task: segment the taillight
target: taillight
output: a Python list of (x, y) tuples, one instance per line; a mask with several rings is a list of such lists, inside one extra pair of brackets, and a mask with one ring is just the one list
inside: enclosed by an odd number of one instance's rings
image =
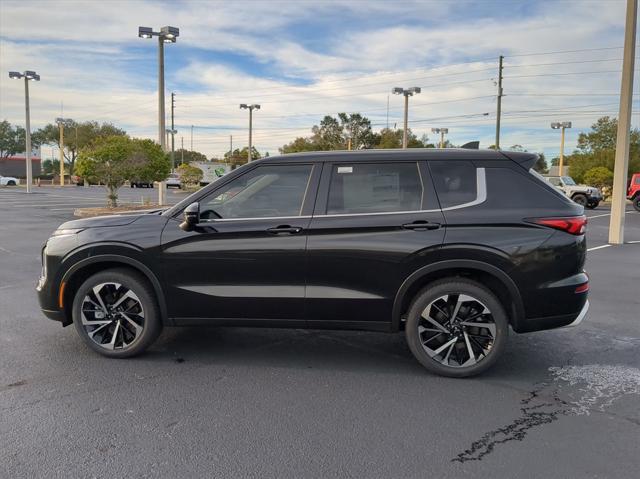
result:
[(584, 234), (586, 230), (587, 220), (586, 216), (582, 215), (583, 216), (567, 217), (539, 218), (533, 218), (525, 219), (525, 221), (543, 226), (545, 226), (560, 230), (575, 235), (580, 235)]
[(584, 293), (588, 291), (589, 291), (589, 283), (584, 283), (576, 288), (575, 291), (576, 294)]

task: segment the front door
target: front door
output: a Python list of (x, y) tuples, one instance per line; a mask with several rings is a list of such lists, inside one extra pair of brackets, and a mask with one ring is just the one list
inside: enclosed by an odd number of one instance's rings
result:
[(269, 164), (256, 167), (216, 189), (200, 201), (200, 224), (192, 231), (186, 232), (178, 227), (180, 218), (168, 222), (162, 236), (162, 258), (166, 284), (168, 284), (167, 305), (169, 315), (179, 324), (187, 324), (205, 319), (302, 320), (304, 315), (305, 267), (305, 242), (316, 190), (313, 186), (320, 169), (314, 174), (312, 164)]
[(308, 231), (308, 268), (306, 299), (306, 309), (309, 326), (359, 327), (386, 329), (390, 324), (395, 296), (404, 279), (419, 266), (437, 260), (444, 237), (444, 222), (426, 165), (417, 161), (369, 162), (327, 163), (324, 167), (314, 216)]

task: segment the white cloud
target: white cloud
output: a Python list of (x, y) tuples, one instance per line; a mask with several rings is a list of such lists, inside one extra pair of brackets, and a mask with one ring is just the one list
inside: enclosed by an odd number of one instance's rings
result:
[[(503, 145), (521, 144), (530, 149), (553, 151), (558, 140), (547, 124), (553, 119), (573, 119), (575, 129), (569, 134), (568, 149), (574, 144), (578, 129), (586, 128), (604, 113), (615, 114), (617, 96), (521, 96), (517, 94), (590, 93), (618, 93), (619, 72), (553, 76), (560, 72), (620, 70), (620, 61), (595, 62), (591, 60), (621, 58), (621, 50), (521, 57), (513, 55), (535, 51), (575, 50), (622, 45), (624, 2), (543, 2), (520, 13), (489, 18), (464, 11), (483, 4), (444, 2), (183, 2), (178, 9), (173, 3), (144, 1), (78, 2), (1, 2), (0, 9), (0, 87), (0, 117), (23, 123), (23, 86), (6, 78), (6, 70), (36, 68), (43, 80), (31, 88), (33, 123), (36, 127), (59, 117), (61, 101), (68, 117), (112, 121), (136, 135), (156, 136), (155, 47), (136, 38), (138, 25), (158, 26), (170, 23), (182, 28), (178, 44), (169, 46), (167, 59), (179, 57), (186, 67), (174, 72), (168, 63), (167, 88), (177, 90), (177, 121), (188, 145), (191, 124), (201, 127), (194, 129), (194, 146), (211, 155), (226, 151), (230, 133), (236, 137), (236, 146), (245, 140), (246, 112), (238, 110), (239, 102), (258, 102), (264, 106), (255, 116), (257, 146), (273, 152), (284, 143), (304, 133), (325, 114), (361, 111), (377, 125), (386, 125), (388, 92), (392, 86), (423, 86), (423, 93), (410, 100), (411, 119), (430, 120), (411, 124), (418, 134), (429, 132), (432, 126), (450, 126), (450, 138), (455, 144), (478, 138), (486, 145), (493, 143), (496, 56), (506, 54)], [(268, 77), (204, 59), (203, 50), (244, 56), (267, 67)], [(401, 121), (401, 98), (390, 96), (390, 125)], [(299, 26), (317, 25), (313, 44), (298, 30)], [(522, 64), (589, 60), (584, 64), (523, 66)], [(307, 79), (307, 86), (293, 86), (281, 77)], [(349, 18), (348, 27), (336, 32), (342, 17)], [(554, 110), (562, 118), (553, 118), (549, 110)], [(457, 61), (464, 64), (437, 68)], [(488, 112), (490, 116), (463, 116)], [(479, 58), (485, 60), (470, 64), (466, 61)]]

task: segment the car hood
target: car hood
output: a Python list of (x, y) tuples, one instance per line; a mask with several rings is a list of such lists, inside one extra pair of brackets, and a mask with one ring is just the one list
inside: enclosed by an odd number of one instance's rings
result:
[(150, 215), (160, 215), (165, 209), (151, 209), (149, 210), (140, 210), (130, 213), (126, 213), (115, 215), (98, 216), (96, 217), (79, 219), (66, 222), (59, 226), (58, 229), (84, 229), (98, 227), (111, 227), (128, 225), (132, 223), (143, 216)]

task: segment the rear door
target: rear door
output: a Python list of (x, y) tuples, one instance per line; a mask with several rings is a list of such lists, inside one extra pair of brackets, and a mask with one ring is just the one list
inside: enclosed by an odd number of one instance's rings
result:
[(420, 264), (436, 260), (444, 237), (443, 219), (426, 165), (422, 162), (397, 160), (364, 162), (360, 160), (355, 162), (327, 162), (324, 167), (313, 217), (308, 230), (307, 245), (307, 260), (306, 315), (310, 327), (328, 325), (332, 327), (359, 327), (386, 329), (390, 323), (395, 295), (403, 280)]

